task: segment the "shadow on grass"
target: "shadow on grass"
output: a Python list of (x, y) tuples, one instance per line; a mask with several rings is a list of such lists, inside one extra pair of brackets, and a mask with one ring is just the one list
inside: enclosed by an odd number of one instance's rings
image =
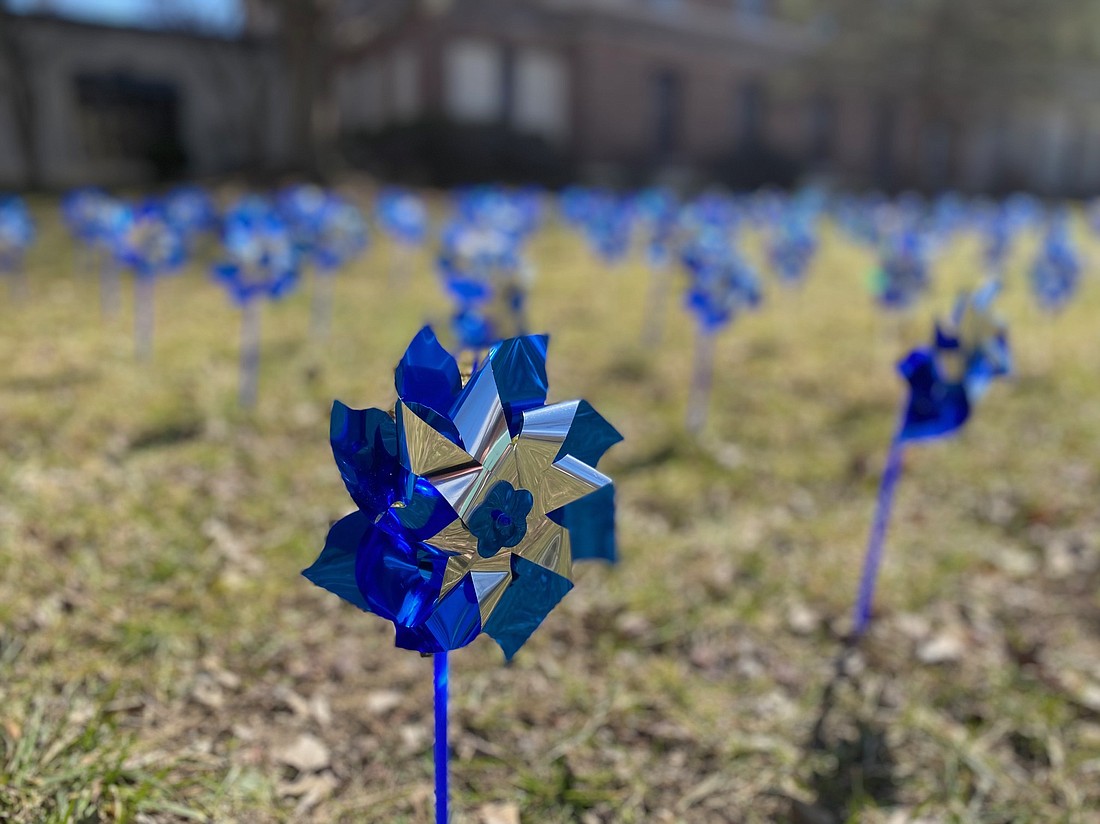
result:
[(95, 383), (99, 380), (99, 373), (93, 371), (73, 368), (52, 373), (20, 376), (4, 382), (4, 388), (14, 392), (49, 392), (87, 385)]
[(204, 430), (204, 422), (198, 418), (182, 417), (175, 420), (166, 421), (158, 425), (147, 428), (134, 436), (129, 445), (131, 451), (136, 452), (162, 447), (172, 446), (193, 440), (201, 436)]
[(837, 657), (833, 676), (823, 691), (820, 708), (805, 749), (808, 755), (827, 753), (831, 755), (827, 768), (815, 770), (809, 780), (809, 786), (814, 794), (813, 806), (836, 821), (850, 820), (868, 805), (880, 807), (896, 803), (898, 784), (895, 774), (897, 762), (887, 743), (885, 729), (873, 720), (845, 710), (838, 705), (839, 692), (846, 684), (858, 691), (860, 686), (850, 667), (856, 644), (849, 638)]

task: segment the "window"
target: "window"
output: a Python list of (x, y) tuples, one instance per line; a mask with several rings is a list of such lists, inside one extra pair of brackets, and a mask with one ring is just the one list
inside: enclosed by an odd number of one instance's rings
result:
[(569, 95), (567, 66), (562, 58), (552, 52), (538, 49), (530, 49), (519, 52), (516, 56), (514, 67), (514, 81), (515, 91), (512, 112), (513, 124), (517, 130), (539, 134), (550, 139), (562, 139), (568, 134), (569, 122)]
[(181, 172), (187, 160), (179, 135), (179, 96), (177, 88), (170, 83), (140, 78), (124, 73), (104, 74), (83, 72), (74, 78), (81, 142), (88, 158), (95, 160), (125, 160), (146, 162), (159, 174), (166, 176)]
[(504, 64), (502, 50), (492, 42), (473, 40), (454, 41), (446, 50), (444, 62), (444, 95), (447, 114), (456, 120), (466, 122), (488, 122), (500, 120), (504, 112)]
[(394, 52), (391, 58), (391, 88), (392, 110), (395, 119), (399, 122), (407, 122), (416, 118), (420, 112), (420, 68), (417, 54), (410, 49), (401, 49)]
[(766, 96), (764, 87), (759, 79), (751, 79), (742, 84), (737, 93), (737, 127), (739, 134), (739, 142), (743, 148), (757, 148), (763, 141), (763, 125), (766, 107)]
[(653, 83), (655, 151), (658, 157), (667, 157), (676, 151), (678, 147), (681, 87), (680, 78), (673, 70), (662, 70), (655, 75)]

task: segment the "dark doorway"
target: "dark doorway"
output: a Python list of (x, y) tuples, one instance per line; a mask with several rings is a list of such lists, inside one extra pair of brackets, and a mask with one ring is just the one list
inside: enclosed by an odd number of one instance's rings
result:
[(161, 180), (176, 177), (186, 172), (186, 156), (180, 139), (179, 92), (172, 83), (140, 78), (122, 72), (106, 74), (83, 73), (74, 77), (80, 133), (87, 156), (90, 160), (135, 161), (148, 164), (151, 174)]

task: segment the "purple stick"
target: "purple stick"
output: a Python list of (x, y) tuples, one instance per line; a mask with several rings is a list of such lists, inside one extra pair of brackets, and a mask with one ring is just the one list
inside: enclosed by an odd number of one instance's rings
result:
[(875, 515), (869, 539), (853, 617), (852, 638), (859, 638), (864, 634), (870, 623), (874, 594), (896, 487), (901, 475), (904, 445), (899, 432), (892, 440), (878, 493)]
[(436, 824), (448, 824), (449, 818), (448, 808), (449, 804), (448, 775), (449, 754), (448, 741), (448, 653), (444, 651), (433, 655), (434, 683), (434, 723), (435, 729), (434, 752), (436, 808)]

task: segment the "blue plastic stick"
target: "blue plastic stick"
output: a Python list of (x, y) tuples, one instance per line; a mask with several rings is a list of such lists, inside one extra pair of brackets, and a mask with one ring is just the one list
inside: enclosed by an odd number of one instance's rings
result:
[(709, 406), (713, 374), (714, 340), (715, 334), (702, 328), (698, 331), (696, 353), (686, 422), (688, 433), (695, 435), (699, 434), (705, 425)]
[(250, 409), (256, 405), (258, 394), (258, 374), (261, 342), (260, 319), (261, 306), (258, 297), (247, 301), (242, 308), (242, 325), (241, 336), (239, 401), (241, 408)]
[(874, 594), (896, 487), (901, 475), (904, 444), (899, 433), (892, 440), (878, 493), (875, 515), (867, 549), (854, 612), (852, 636), (858, 638), (863, 635), (870, 623)]
[(449, 762), (448, 733), (448, 653), (444, 651), (433, 655), (434, 675), (435, 738), (434, 745), (436, 812), (436, 824), (448, 824), (449, 819), (448, 810), (448, 766)]
[(135, 347), (136, 355), (139, 360), (146, 360), (152, 355), (155, 309), (155, 279), (152, 275), (146, 276), (135, 275), (135, 302), (134, 311), (135, 333)]
[(316, 340), (328, 339), (330, 330), (333, 304), (334, 273), (323, 271), (319, 268), (315, 268), (313, 279), (313, 293), (311, 321), (311, 333)]
[(120, 273), (116, 262), (106, 253), (101, 251), (100, 275), (101, 313), (104, 318), (112, 318), (118, 314), (121, 301), (120, 295), (121, 289)]

